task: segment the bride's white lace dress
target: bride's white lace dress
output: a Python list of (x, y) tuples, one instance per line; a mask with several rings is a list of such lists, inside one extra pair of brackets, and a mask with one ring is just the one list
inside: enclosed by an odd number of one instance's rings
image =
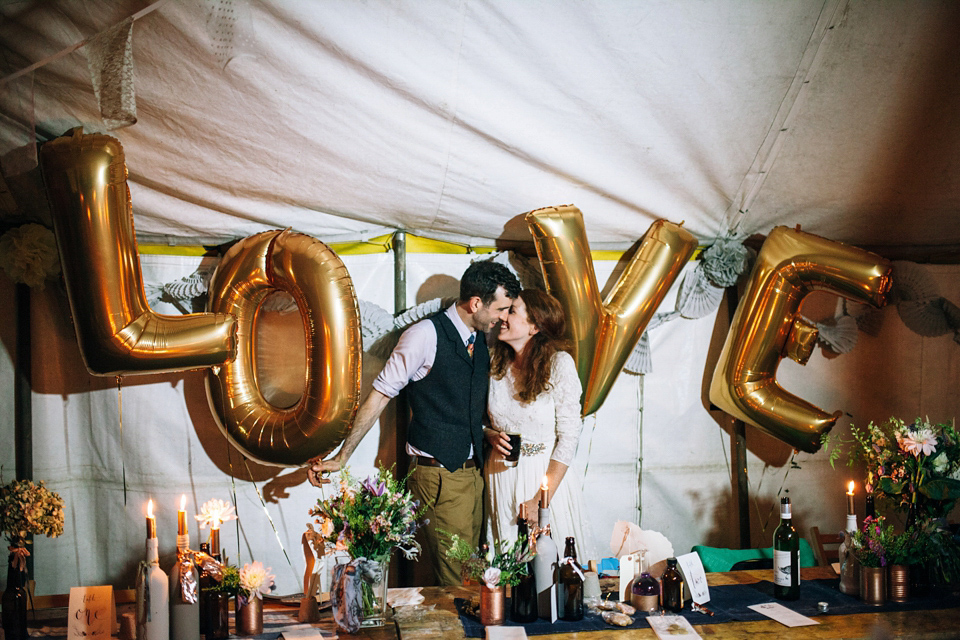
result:
[(572, 467), (582, 426), (580, 407), (581, 386), (573, 358), (567, 352), (557, 352), (551, 362), (550, 387), (529, 403), (521, 403), (516, 394), (512, 369), (499, 380), (491, 378), (488, 401), (488, 413), (491, 424), (496, 429), (520, 433), (522, 437), (522, 451), (517, 467), (507, 467), (499, 453), (493, 451), (484, 464), (487, 506), (488, 532), (496, 540), (514, 540), (517, 534), (516, 518), (520, 503), (536, 496), (551, 457), (569, 467), (550, 504), (552, 537), (562, 552), (566, 536), (574, 536), (580, 563), (595, 558), (592, 534), (585, 520), (579, 471)]

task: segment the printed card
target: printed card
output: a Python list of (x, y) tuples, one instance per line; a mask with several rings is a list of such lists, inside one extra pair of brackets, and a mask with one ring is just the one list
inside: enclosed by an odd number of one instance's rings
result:
[(778, 603), (771, 602), (754, 605), (750, 605), (749, 608), (789, 627), (816, 625), (821, 624), (815, 620), (802, 615)]

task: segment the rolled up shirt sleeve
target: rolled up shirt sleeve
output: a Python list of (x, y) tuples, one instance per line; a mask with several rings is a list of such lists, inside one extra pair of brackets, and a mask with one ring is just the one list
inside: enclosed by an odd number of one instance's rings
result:
[(421, 380), (428, 374), (433, 365), (436, 356), (437, 340), (436, 328), (431, 320), (422, 320), (405, 331), (373, 384), (373, 388), (390, 398), (394, 398), (410, 381)]

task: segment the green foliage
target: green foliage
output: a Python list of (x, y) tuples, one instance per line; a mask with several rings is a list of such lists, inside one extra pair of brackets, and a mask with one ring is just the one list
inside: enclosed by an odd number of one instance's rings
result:
[(233, 597), (239, 595), (248, 596), (249, 592), (241, 586), (239, 569), (235, 566), (223, 565), (222, 574), (222, 578), (220, 582), (204, 589), (206, 591), (216, 593), (223, 593)]
[(458, 535), (440, 530), (439, 533), (448, 539), (446, 556), (456, 562), (461, 563), (463, 572), (477, 582), (493, 583), (500, 586), (517, 585), (522, 577), (528, 574), (527, 564), (536, 555), (528, 546), (526, 537), (521, 537), (515, 541), (496, 542), (492, 550), (485, 545), (478, 551)]

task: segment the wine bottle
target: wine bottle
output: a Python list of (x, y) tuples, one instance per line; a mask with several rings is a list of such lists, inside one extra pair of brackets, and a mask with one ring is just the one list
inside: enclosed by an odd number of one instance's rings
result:
[(188, 547), (188, 535), (178, 535), (177, 543), (178, 551), (178, 557), (170, 576), (171, 591), (170, 596), (170, 616), (171, 640), (199, 640), (200, 630), (199, 575), (193, 560), (193, 554)]
[[(202, 568), (199, 573), (199, 586), (200, 590), (199, 597), (199, 633), (205, 635), (207, 632), (211, 594), (207, 589), (215, 585), (215, 580), (205, 568)], [(200, 544), (200, 553), (209, 556), (210, 546), (206, 542)]]
[(630, 603), (639, 611), (650, 613), (660, 612), (660, 583), (649, 572), (649, 568), (647, 565), (646, 552), (644, 552), (641, 559), (641, 570), (632, 583)]
[[(557, 592), (556, 583), (559, 557), (557, 547), (549, 532), (545, 531), (537, 537), (537, 554), (533, 560), (535, 581), (537, 593), (537, 607), (539, 617), (553, 622), (557, 621)], [(544, 529), (548, 529), (550, 524), (549, 495), (546, 487), (541, 487), (540, 506), (538, 513), (539, 519), (539, 526)]]
[(584, 579), (582, 570), (577, 563), (577, 557), (574, 537), (567, 537), (565, 541), (564, 557), (560, 565), (558, 573), (559, 579), (559, 592), (558, 611), (560, 619), (567, 621), (578, 621), (584, 618), (583, 591)]
[(774, 556), (773, 560), (774, 582), (774, 597), (783, 600), (798, 600), (800, 593), (799, 557), (799, 537), (792, 523), (792, 515), (790, 498), (781, 498), (781, 521), (774, 534)]
[[(512, 587), (510, 619), (515, 622), (524, 623), (534, 622), (538, 618), (536, 585), (531, 561), (526, 564), (526, 574), (521, 576), (518, 584)], [(520, 514), (518, 518), (518, 540), (524, 540), (522, 546), (524, 554), (528, 549), (530, 544), (528, 523), (527, 525), (525, 504), (521, 503), (520, 508)]]
[(25, 587), (26, 572), (19, 570), (15, 563), (15, 556), (11, 554), (8, 561), (8, 579), (2, 598), (2, 626), (7, 640), (27, 640), (28, 636), (27, 621), (27, 595)]
[(141, 640), (169, 640), (169, 583), (167, 575), (159, 566), (158, 543), (155, 530), (151, 532), (148, 524), (148, 536), (146, 542), (146, 557), (145, 568), (139, 572), (136, 592), (137, 602), (137, 637)]
[(677, 560), (674, 556), (666, 560), (667, 566), (661, 577), (661, 606), (666, 611), (676, 613), (682, 611), (684, 604), (684, 581), (682, 576), (677, 567)]

